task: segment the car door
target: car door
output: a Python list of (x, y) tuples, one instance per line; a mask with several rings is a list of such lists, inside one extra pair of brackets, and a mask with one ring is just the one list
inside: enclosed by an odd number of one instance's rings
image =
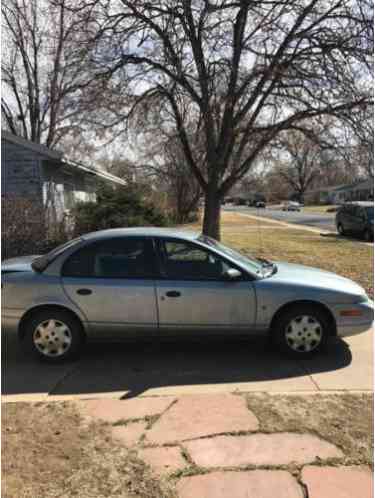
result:
[(355, 211), (355, 218), (356, 222), (355, 231), (356, 235), (361, 235), (364, 233), (366, 226), (366, 222), (367, 218), (366, 217), (366, 213), (364, 208), (360, 206), (356, 206)]
[(354, 205), (348, 205), (346, 208), (344, 220), (344, 229), (349, 232), (351, 233), (355, 233), (358, 227), (357, 219), (355, 214), (356, 212), (356, 206)]
[(94, 242), (78, 250), (68, 257), (62, 268), (62, 284), (67, 295), (82, 311), (89, 323), (89, 329), (97, 335), (112, 336), (117, 337), (123, 335), (139, 334), (157, 329), (157, 311), (154, 274), (154, 254), (152, 240), (147, 238), (119, 237), (107, 240)]
[(159, 239), (157, 244), (161, 267), (161, 278), (156, 281), (159, 316), (159, 328), (161, 332), (178, 333), (200, 331), (215, 333), (233, 330), (245, 332), (251, 332), (255, 322), (256, 302), (255, 293), (250, 277), (244, 274), (237, 280), (233, 281), (225, 280), (224, 273), (234, 266), (214, 253), (196, 244), (175, 239)]

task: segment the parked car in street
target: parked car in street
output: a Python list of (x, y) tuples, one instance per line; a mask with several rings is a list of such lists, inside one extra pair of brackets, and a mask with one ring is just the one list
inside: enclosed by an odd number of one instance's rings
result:
[(241, 197), (236, 197), (235, 199), (234, 197), (233, 204), (236, 206), (240, 206), (245, 205), (247, 204), (247, 200), (245, 198)]
[(301, 211), (301, 207), (303, 207), (298, 202), (290, 201), (287, 202), (282, 205), (282, 210), (285, 211)]
[(258, 208), (266, 208), (266, 204), (265, 201), (258, 201), (255, 203), (255, 207)]
[(350, 234), (362, 237), (367, 241), (374, 241), (374, 202), (353, 202), (344, 204), (338, 208), (336, 215), (336, 225), (338, 233), (342, 235)]
[(155, 336), (182, 336), (193, 334), (207, 337), (211, 335), (234, 334), (249, 336), (260, 334), (270, 339), (281, 351), (302, 358), (319, 352), (331, 337), (345, 337), (369, 330), (373, 320), (373, 305), (363, 288), (347, 278), (322, 270), (284, 262), (275, 262), (244, 255), (206, 236), (182, 231), (147, 227), (105, 230), (82, 236), (65, 244), (42, 256), (29, 256), (5, 260), (2, 264), (2, 325), (10, 333), (15, 332), (28, 351), (43, 359), (55, 362), (74, 357), (82, 348), (86, 340), (111, 340), (148, 335)]

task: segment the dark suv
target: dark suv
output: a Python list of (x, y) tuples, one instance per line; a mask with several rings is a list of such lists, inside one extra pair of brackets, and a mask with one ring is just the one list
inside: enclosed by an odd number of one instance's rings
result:
[(336, 225), (338, 233), (342, 235), (349, 234), (358, 235), (371, 242), (374, 238), (374, 232), (373, 228), (374, 224), (374, 202), (354, 202), (342, 205), (338, 210), (336, 216)]

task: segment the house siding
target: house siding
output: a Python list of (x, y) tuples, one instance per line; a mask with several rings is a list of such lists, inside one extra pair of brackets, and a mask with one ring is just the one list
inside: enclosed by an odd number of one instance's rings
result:
[(79, 172), (69, 169), (61, 164), (57, 166), (54, 162), (48, 161), (43, 161), (42, 168), (43, 203), (46, 207), (51, 221), (58, 221), (73, 208), (76, 202), (92, 200), (96, 199), (96, 192), (98, 184), (97, 180)]
[(19, 145), (14, 144), (6, 140), (2, 140), (1, 148), (2, 158), (1, 179), (2, 195), (25, 196), (35, 198), (35, 200), (41, 200), (41, 164), (42, 156), (39, 154)]

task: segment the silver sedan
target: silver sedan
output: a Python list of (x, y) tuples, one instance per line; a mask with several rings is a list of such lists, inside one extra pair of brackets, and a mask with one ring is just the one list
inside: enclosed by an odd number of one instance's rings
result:
[(76, 356), (86, 341), (93, 339), (116, 340), (127, 337), (182, 335), (193, 334), (204, 336), (223, 334), (265, 335), (282, 351), (301, 358), (321, 351), (331, 336), (350, 336), (368, 330), (373, 322), (373, 304), (360, 286), (350, 280), (327, 271), (293, 264), (247, 257), (205, 236), (174, 230), (150, 228), (106, 230), (85, 235), (59, 247), (46, 255), (10, 259), (2, 262), (2, 323), (4, 328), (15, 332), (26, 347), (39, 357), (55, 362)]

